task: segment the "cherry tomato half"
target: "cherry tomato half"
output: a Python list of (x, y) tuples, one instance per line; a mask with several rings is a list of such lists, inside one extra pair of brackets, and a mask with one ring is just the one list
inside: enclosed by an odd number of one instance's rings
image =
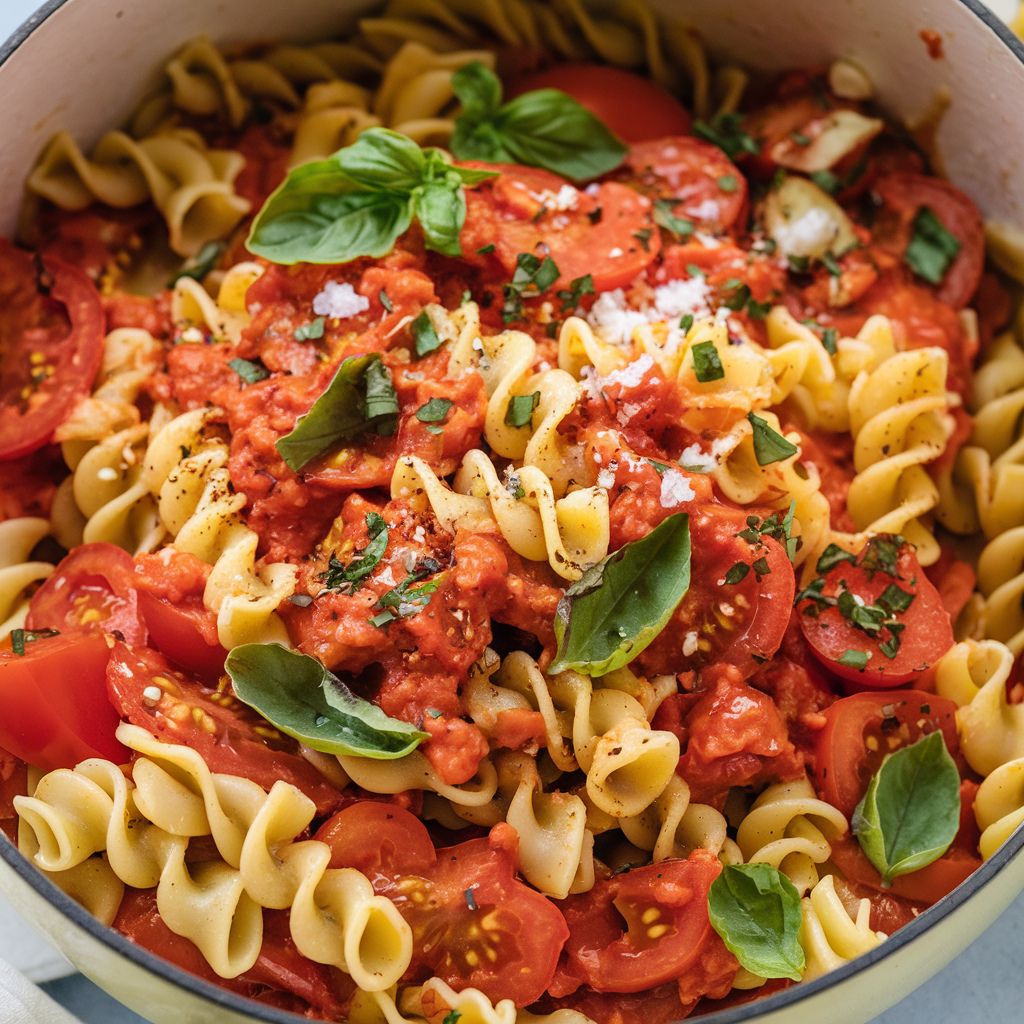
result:
[(130, 752), (114, 738), (119, 719), (106, 694), (106, 670), (110, 653), (103, 635), (73, 632), (50, 637), (26, 638), (23, 655), (14, 652), (9, 638), (0, 648), (0, 745), (18, 758), (46, 772), (59, 768), (72, 768), (86, 758), (99, 757), (123, 764)]
[[(493, 258), (510, 279), (515, 272), (519, 255), (550, 256), (560, 273), (552, 289), (567, 288), (574, 279), (590, 274), (597, 292), (625, 286), (654, 261), (660, 248), (660, 236), (654, 224), (651, 200), (621, 183), (607, 182), (580, 192), (562, 178), (547, 171), (513, 165), (470, 162), (466, 166), (498, 171), (500, 176), (466, 192), (467, 215), (461, 238), (462, 248), (468, 258), (493, 245)], [(570, 202), (563, 201), (564, 189), (570, 189)]]
[[(813, 653), (834, 673), (857, 686), (877, 689), (907, 685), (922, 675), (954, 644), (951, 622), (938, 591), (925, 575), (910, 545), (902, 544), (897, 551), (893, 537), (874, 537), (854, 561), (841, 561), (816, 581), (814, 594), (798, 602), (799, 625)], [(893, 557), (875, 558), (879, 551), (888, 551)]]
[(39, 294), (32, 255), (16, 248), (9, 242), (0, 238), (0, 373), (0, 459), (13, 459), (41, 448), (64, 419), (73, 403), (90, 388), (102, 361), (105, 320), (97, 288), (81, 270), (53, 256), (43, 257), (43, 265), (53, 280), (48, 299)]
[[(477, 987), (493, 1001), (510, 998), (520, 1007), (536, 1001), (547, 990), (569, 930), (560, 912), (547, 898), (515, 879), (515, 834), (507, 825), (496, 826), (489, 839), (476, 839), (436, 852), (425, 827), (415, 816), (396, 806), (364, 801), (341, 810), (322, 826), (315, 837), (332, 847), (331, 867), (354, 867), (367, 873), (377, 892), (391, 899), (412, 927), (414, 939), (413, 972), (422, 977), (436, 975), (458, 989)], [(373, 849), (368, 849), (367, 837), (373, 837)]]
[(529, 91), (541, 89), (557, 89), (569, 95), (599, 118), (613, 133), (626, 142), (636, 142), (669, 135), (685, 134), (690, 130), (691, 118), (685, 107), (663, 88), (648, 78), (613, 67), (589, 64), (563, 64), (546, 70), (530, 74), (516, 81), (509, 94), (513, 97)]
[(148, 635), (138, 607), (138, 597), (134, 585), (134, 562), (129, 554), (117, 546), (102, 541), (78, 546), (58, 564), (53, 573), (32, 597), (26, 623), (29, 629), (37, 630), (55, 628), (63, 632), (69, 629), (99, 630), (119, 634), (120, 638), (131, 644), (144, 644)]

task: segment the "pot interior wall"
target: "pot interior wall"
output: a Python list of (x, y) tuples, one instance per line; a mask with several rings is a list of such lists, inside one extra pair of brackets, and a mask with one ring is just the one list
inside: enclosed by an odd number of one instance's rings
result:
[[(844, 0), (840, 3), (785, 0), (653, 0), (658, 9), (698, 28), (714, 51), (761, 69), (821, 65), (838, 56), (852, 56), (871, 74), (884, 105), (899, 118), (915, 118), (927, 109), (938, 88), (951, 87), (953, 100), (939, 130), (938, 145), (948, 176), (971, 194), (989, 216), (1024, 224), (1024, 107), (1007, 99), (1024, 92), (1024, 64), (995, 32), (962, 0)], [(83, 142), (93, 142), (102, 132), (123, 122), (140, 97), (159, 80), (159, 67), (180, 43), (204, 32), (217, 41), (312, 40), (337, 36), (368, 3), (361, 1), (294, 0), (254, 4), (248, 0), (65, 0), (9, 57), (0, 70), (0, 135), (6, 142), (0, 150), (0, 231), (13, 230), (23, 178), (45, 141), (64, 127)], [(942, 36), (944, 58), (931, 60), (919, 32), (929, 28)]]

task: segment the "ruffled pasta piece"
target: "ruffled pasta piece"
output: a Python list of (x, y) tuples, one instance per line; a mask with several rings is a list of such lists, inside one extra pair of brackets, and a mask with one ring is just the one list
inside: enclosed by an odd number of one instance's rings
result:
[(988, 775), (1005, 763), (1024, 757), (1024, 705), (1009, 703), (1006, 690), (1015, 658), (1005, 645), (993, 640), (976, 641), (968, 640), (957, 644), (939, 660), (936, 670), (936, 692), (952, 700), (959, 706), (957, 717), (961, 751), (972, 769), (982, 775)]
[(394, 794), (409, 790), (423, 791), (436, 794), (457, 807), (480, 807), (489, 803), (497, 791), (498, 779), (496, 770), (489, 760), (481, 760), (475, 779), (458, 786), (449, 785), (442, 780), (425, 756), (417, 750), (405, 757), (392, 760), (382, 760), (342, 755), (338, 756), (338, 762), (348, 778), (363, 790), (379, 794)]
[(0, 522), (0, 639), (6, 638), (12, 630), (23, 626), (28, 611), (29, 595), (33, 587), (50, 576), (54, 568), (51, 563), (29, 560), (34, 547), (50, 533), (50, 523), (45, 519), (37, 517), (20, 517)]
[(249, 210), (249, 203), (235, 193), (233, 183), (245, 163), (242, 155), (231, 151), (208, 149), (200, 136), (193, 131), (178, 130), (137, 140), (118, 130), (106, 133), (87, 156), (69, 134), (62, 131), (50, 141), (25, 183), (30, 191), (65, 209), (80, 210), (97, 201), (117, 208), (132, 207), (151, 200), (166, 220), (171, 247), (182, 256), (194, 255), (205, 242), (226, 236)]
[(997, 767), (980, 785), (974, 804), (975, 817), (982, 834), (979, 843), (979, 849), (984, 860), (990, 858), (1024, 821), (1024, 758), (1018, 758)]
[(233, 489), (227, 467), (228, 445), (208, 428), (220, 410), (200, 409), (181, 414), (157, 432), (147, 450), (140, 485), (156, 499), (160, 521), (177, 549), (194, 555), (212, 566), (204, 593), (204, 604), (216, 614), (219, 642), (227, 649), (249, 642), (288, 642), (287, 631), (275, 610), (294, 590), (295, 567), (283, 562), (258, 567), (256, 553), (258, 538), (241, 517), (247, 498)]
[[(515, 552), (532, 561), (547, 561), (562, 578), (574, 580), (607, 555), (610, 531), (607, 493), (599, 487), (582, 488), (556, 500), (550, 479), (535, 466), (524, 466), (510, 475), (508, 485), (501, 482), (490, 458), (480, 450), (473, 450), (466, 454), (450, 489), (426, 462), (412, 455), (398, 460), (390, 488), (393, 498), (406, 500), (419, 510), (431, 509), (444, 529), (454, 534), (458, 529), (479, 530), (494, 524)], [(523, 491), (523, 498), (514, 497), (517, 487)]]
[(249, 287), (261, 276), (264, 268), (256, 262), (246, 261), (234, 265), (221, 278), (215, 299), (206, 289), (203, 284), (190, 277), (182, 276), (175, 282), (171, 296), (171, 315), (178, 331), (187, 333), (189, 328), (198, 328), (202, 333), (201, 338), (207, 334), (216, 342), (237, 344), (243, 329), (251, 319), (245, 303), (245, 297)]
[(819, 881), (819, 866), (825, 863), (831, 854), (830, 841), (846, 833), (848, 829), (846, 818), (837, 808), (819, 799), (809, 781), (805, 778), (769, 786), (758, 797), (740, 824), (737, 833), (737, 843), (745, 861), (749, 863), (767, 863), (785, 873), (803, 896), (812, 890)]
[[(315, 816), (313, 803), (295, 787), (280, 781), (267, 793), (249, 779), (211, 773), (200, 755), (189, 747), (161, 743), (144, 730), (123, 722), (116, 735), (138, 754), (130, 781), (115, 764), (97, 759), (84, 762), (73, 771), (62, 769), (43, 777), (31, 797), (16, 797), (22, 848), (42, 870), (67, 872), (102, 852), (117, 879), (136, 888), (156, 888), (158, 912), (169, 929), (195, 943), (216, 973), (225, 978), (236, 977), (254, 965), (262, 944), (262, 908), (288, 909), (292, 939), (303, 957), (344, 970), (363, 991), (383, 991), (395, 985), (412, 960), (412, 931), (390, 901), (375, 895), (369, 881), (354, 869), (329, 869), (330, 847), (314, 840), (296, 841)], [(189, 865), (184, 858), (190, 837), (211, 836), (221, 859)]]
[(801, 935), (801, 944), (805, 953), (806, 963), (803, 980), (816, 978), (873, 949), (887, 938), (887, 934), (873, 931), (870, 926), (871, 903), (867, 898), (860, 900), (855, 917), (849, 912), (836, 892), (833, 876), (827, 875), (816, 884), (809, 895), (801, 901), (803, 924)]

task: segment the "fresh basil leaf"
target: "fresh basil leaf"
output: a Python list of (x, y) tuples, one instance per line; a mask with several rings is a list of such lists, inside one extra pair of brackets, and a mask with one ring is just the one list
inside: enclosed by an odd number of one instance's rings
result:
[(296, 472), (340, 442), (352, 439), (369, 430), (386, 435), (395, 431), (398, 406), (389, 371), (383, 366), (379, 353), (346, 358), (339, 367), (327, 388), (306, 414), (299, 417), (292, 431), (278, 440), (275, 448), (290, 468)]
[(527, 92), (503, 105), (501, 84), (496, 75), (477, 61), (457, 71), (452, 84), (463, 105), (450, 144), (452, 152), (461, 159), (477, 159), (495, 162), (512, 162), (545, 168), (572, 180), (581, 181), (599, 177), (620, 165), (626, 154), (626, 147), (596, 116), (567, 94), (555, 89), (544, 89)]
[(557, 607), (554, 628), (557, 644), (556, 657), (549, 671), (553, 674), (570, 669), (592, 676), (602, 676), (632, 661), (659, 635), (690, 588), (690, 533), (687, 513), (677, 513), (668, 517), (644, 538), (627, 544), (584, 573), (581, 579), (568, 588)]
[(461, 254), (460, 235), (465, 222), (466, 212), (465, 194), (459, 184), (443, 180), (426, 183), (415, 197), (415, 212), (422, 228), (427, 248), (445, 255), (456, 256)]
[(695, 227), (690, 220), (676, 216), (673, 212), (677, 204), (676, 200), (668, 199), (659, 199), (654, 202), (653, 215), (655, 223), (679, 238), (686, 238), (693, 234)]
[(177, 281), (183, 278), (189, 278), (201, 281), (214, 269), (226, 248), (226, 243), (222, 241), (211, 241), (204, 244), (195, 256), (188, 260), (170, 280), (168, 284), (168, 288), (173, 288)]
[(918, 870), (937, 860), (948, 850), (958, 831), (961, 811), (960, 778), (956, 765), (946, 748), (942, 732), (936, 731), (887, 757), (871, 781), (852, 818), (852, 829), (868, 859), (881, 875), (886, 887), (895, 878)]
[(425, 309), (412, 322), (410, 328), (415, 344), (415, 350), (417, 357), (422, 357), (437, 349), (443, 343)]
[(724, 583), (727, 585), (735, 585), (743, 581), (749, 573), (751, 566), (743, 562), (737, 562), (728, 569), (724, 577)]
[(746, 416), (753, 429), (753, 444), (756, 461), (762, 466), (781, 461), (798, 453), (799, 449), (770, 426), (767, 421), (752, 412)]
[(777, 869), (766, 863), (726, 865), (710, 887), (708, 898), (708, 912), (711, 925), (744, 969), (763, 978), (789, 978), (799, 982), (805, 966), (805, 954), (799, 940), (802, 927), (801, 897), (792, 882)]
[(298, 341), (318, 340), (324, 336), (325, 328), (325, 317), (319, 316), (313, 320), (296, 328), (293, 333), (294, 339)]
[(519, 396), (512, 396), (509, 400), (504, 419), (506, 425), (519, 428), (529, 425), (534, 411), (538, 406), (540, 399), (540, 392), (536, 391), (530, 394)]
[(347, 589), (349, 593), (354, 593), (377, 565), (386, 551), (389, 535), (387, 523), (379, 513), (371, 512), (366, 515), (366, 524), (368, 532), (368, 542), (362, 550), (356, 551), (348, 565), (341, 563), (333, 553), (330, 557), (327, 571), (321, 575), (325, 588), (331, 590)]
[(228, 367), (234, 371), (245, 383), (252, 384), (266, 379), (271, 375), (262, 363), (241, 358), (234, 358), (227, 363)]
[(343, 174), (334, 158), (303, 165), (293, 170), (268, 199), (255, 219), (247, 243), (250, 251), (275, 263), (289, 265), (300, 262), (323, 263), (341, 263), (363, 256), (379, 258), (390, 252), (397, 238), (408, 229), (412, 218), (412, 200), (404, 193), (361, 189)]
[(705, 341), (694, 345), (691, 350), (693, 358), (693, 362), (696, 379), (700, 382), (711, 382), (725, 378), (725, 372), (715, 345), (713, 341)]
[(961, 244), (928, 206), (922, 206), (915, 216), (912, 227), (913, 233), (904, 255), (904, 261), (916, 275), (934, 285), (939, 285), (961, 248)]
[(428, 736), (408, 723), (387, 716), (379, 707), (355, 695), (316, 659), (274, 643), (262, 644), (252, 643), (236, 647), (229, 652), (225, 665), (236, 695), (279, 730), (315, 750), (331, 754), (386, 760), (401, 758), (412, 752)]
[(454, 403), (450, 399), (435, 397), (430, 399), (416, 411), (416, 419), (424, 423), (443, 423)]
[(693, 134), (719, 147), (733, 160), (742, 153), (758, 154), (760, 149), (758, 142), (742, 129), (742, 116), (735, 113), (719, 114), (710, 122), (699, 120), (693, 124)]
[(354, 143), (340, 150), (331, 158), (350, 180), (366, 189), (410, 193), (423, 182), (427, 159), (426, 154), (411, 138), (389, 129), (375, 128), (361, 134)]

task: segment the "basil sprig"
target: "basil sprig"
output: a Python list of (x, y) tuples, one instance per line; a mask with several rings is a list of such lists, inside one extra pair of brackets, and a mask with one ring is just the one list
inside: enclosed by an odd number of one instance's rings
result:
[(805, 964), (805, 954), (799, 940), (802, 923), (801, 904), (798, 892), (790, 880), (777, 869), (766, 863), (726, 865), (710, 887), (708, 899), (709, 918), (712, 926), (743, 967), (762, 978), (787, 978), (800, 981)]
[(678, 513), (668, 517), (646, 537), (626, 545), (584, 573), (581, 579), (568, 588), (557, 606), (554, 627), (558, 648), (550, 670), (553, 674), (570, 669), (592, 676), (602, 676), (632, 661), (658, 636), (689, 589), (690, 578), (690, 539), (688, 514)]
[(888, 885), (895, 878), (918, 870), (935, 861), (947, 851), (958, 831), (961, 807), (959, 792), (960, 778), (955, 763), (947, 750), (941, 731), (936, 731), (887, 757), (871, 781), (852, 818), (852, 828), (867, 858), (882, 876), (883, 884)]
[(292, 431), (277, 441), (276, 448), (288, 466), (296, 472), (340, 442), (354, 438), (367, 431), (390, 437), (396, 431), (399, 406), (389, 370), (383, 365), (379, 352), (366, 355), (349, 357), (342, 362), (328, 386), (306, 414), (299, 417)]
[(453, 74), (452, 85), (462, 105), (450, 144), (451, 151), (459, 158), (523, 164), (547, 169), (575, 181), (583, 181), (599, 177), (620, 165), (628, 149), (594, 114), (559, 89), (531, 90), (502, 105), (502, 85), (497, 76), (480, 62), (471, 62)]
[(922, 206), (915, 216), (912, 227), (912, 235), (904, 255), (904, 260), (916, 275), (936, 286), (941, 284), (946, 273), (960, 251), (962, 245), (928, 206)]
[(353, 144), (322, 160), (296, 167), (270, 196), (253, 223), (247, 245), (250, 251), (276, 263), (344, 263), (363, 256), (383, 258), (416, 218), (419, 222), (427, 248), (448, 255), (460, 255), (459, 237), (466, 217), (465, 189), (495, 176), (490, 172), (452, 166), (440, 149), (420, 147), (408, 137), (387, 129), (375, 128), (365, 131)]
[(356, 696), (318, 660), (275, 643), (252, 643), (233, 648), (228, 655), (225, 665), (236, 695), (279, 730), (317, 751), (338, 755), (351, 755), (384, 760), (400, 758), (412, 752), (427, 735), (410, 724), (390, 717), (374, 704)]

